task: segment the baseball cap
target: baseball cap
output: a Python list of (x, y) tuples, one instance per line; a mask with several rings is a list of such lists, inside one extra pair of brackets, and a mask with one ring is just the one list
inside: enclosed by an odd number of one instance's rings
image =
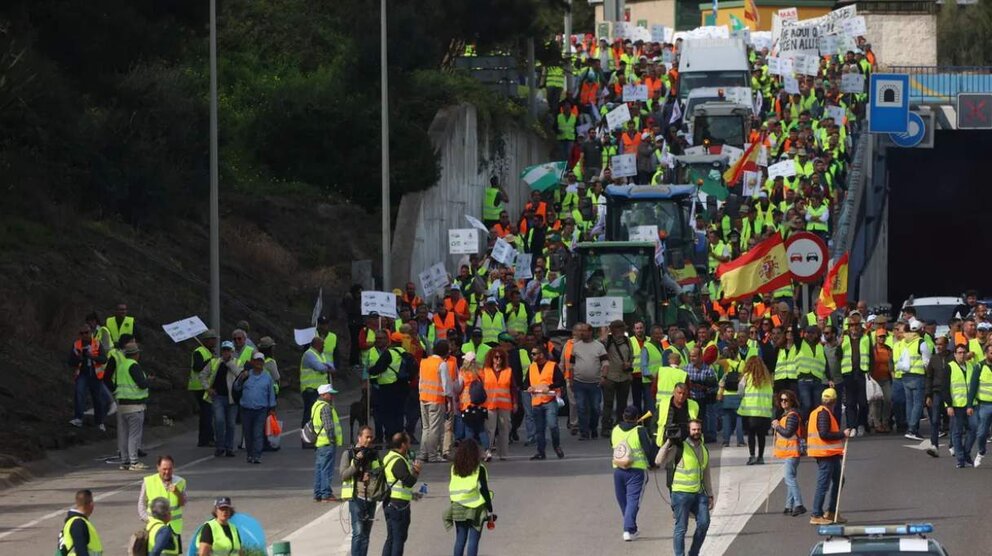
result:
[(221, 343), (221, 349), (223, 350), (227, 349), (232, 350), (234, 349), (234, 345), (233, 342), (229, 341), (225, 341)]
[(502, 332), (498, 334), (497, 339), (500, 342), (504, 342), (515, 343), (513, 336), (506, 332)]
[(318, 387), (317, 391), (318, 395), (329, 394), (335, 394), (339, 392), (333, 388), (331, 384), (323, 384)]
[(980, 330), (986, 330), (984, 331), (992, 330), (992, 324), (991, 324), (987, 322), (982, 322), (977, 325), (977, 329)]
[(497, 299), (494, 297), (491, 296), (486, 299), (486, 303), (497, 303)]
[(833, 388), (827, 388), (822, 392), (821, 396), (821, 400), (825, 402), (834, 401), (837, 399), (837, 391)]
[(264, 361), (265, 357), (265, 355), (259, 351), (255, 351), (252, 356), (252, 360), (259, 359)]
[(125, 346), (124, 351), (124, 355), (136, 355), (141, 351), (137, 343), (131, 342)]
[(917, 319), (914, 318), (909, 320), (909, 327), (911, 331), (919, 331), (922, 327), (922, 322)]
[(267, 348), (274, 347), (276, 344), (272, 338), (267, 336), (261, 338), (258, 344), (258, 347), (263, 348)]
[(233, 506), (230, 497), (220, 497), (215, 499), (214, 508), (232, 508)]
[(470, 363), (474, 362), (476, 358), (475, 352), (469, 351), (470, 352), (466, 352), (463, 356), (463, 362), (467, 364)]
[(482, 336), (483, 334), (481, 328), (473, 328), (470, 335), (473, 336)]

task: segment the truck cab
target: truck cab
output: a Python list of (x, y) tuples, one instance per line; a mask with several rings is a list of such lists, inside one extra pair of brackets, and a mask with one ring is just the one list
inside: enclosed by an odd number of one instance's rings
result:
[(694, 238), (687, 215), (690, 197), (697, 189), (692, 185), (662, 185), (658, 186), (610, 185), (605, 190), (607, 204), (606, 221), (606, 241), (629, 241), (638, 226), (656, 226), (658, 231), (665, 232), (666, 261), (677, 268), (681, 268), (681, 261), (689, 255)]
[(684, 42), (679, 57), (679, 100), (684, 102), (693, 89), (703, 87), (725, 88), (730, 87), (748, 87), (750, 83), (750, 71), (746, 46), (741, 38), (708, 38), (706, 39), (689, 39)]
[(749, 135), (753, 109), (751, 105), (739, 104), (734, 102), (717, 100), (705, 102), (697, 105), (693, 108), (690, 119), (690, 132), (693, 138), (693, 145), (729, 145), (743, 149)]
[(671, 278), (664, 275), (664, 269), (658, 265), (655, 259), (655, 244), (650, 242), (636, 242), (606, 241), (602, 242), (586, 242), (576, 244), (566, 270), (566, 281), (564, 321), (568, 328), (579, 322), (587, 322), (586, 299), (593, 297), (620, 297), (623, 302), (623, 319), (629, 327), (641, 320), (649, 327), (654, 324), (668, 325), (677, 321), (676, 303), (672, 302), (677, 294), (677, 286)]

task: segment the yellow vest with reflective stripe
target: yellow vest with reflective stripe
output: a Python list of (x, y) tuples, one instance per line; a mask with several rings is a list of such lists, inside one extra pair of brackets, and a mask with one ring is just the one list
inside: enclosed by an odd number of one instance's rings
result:
[(968, 391), (973, 371), (973, 366), (966, 364), (964, 369), (955, 361), (949, 361), (951, 407), (961, 408), (968, 405)]
[(492, 221), (498, 220), (502, 208), (501, 203), (496, 202), (499, 198), (500, 192), (499, 188), (493, 187), (486, 187), (482, 214), (483, 220)]
[(704, 444), (700, 440), (700, 445), (703, 457), (701, 463), (697, 458), (694, 450), (686, 442), (683, 446), (683, 452), (682, 457), (675, 467), (671, 490), (673, 492), (694, 493), (701, 493), (703, 490), (703, 473), (709, 462), (709, 454)]
[(332, 332), (328, 332), (324, 340), (323, 353), (324, 359), (325, 361), (334, 362), (333, 353), (336, 348), (337, 340), (337, 336)]
[(828, 223), (824, 222), (818, 219), (828, 210), (827, 204), (822, 204), (819, 208), (811, 206), (806, 207), (807, 213), (812, 217), (806, 224), (806, 231), (819, 231), (824, 232), (828, 231)]
[[(845, 335), (842, 344), (842, 349), (841, 370), (842, 374), (848, 374), (853, 370), (852, 359), (853, 361), (852, 352), (853, 350), (850, 336)], [(867, 368), (871, 346), (870, 341), (867, 336), (863, 334), (859, 340), (859, 358), (860, 364), (863, 369)]]
[(795, 362), (789, 354), (795, 351), (787, 348), (779, 348), (778, 355), (774, 376), (774, 380), (781, 380), (796, 379), (798, 374)]
[[(639, 431), (643, 428), (640, 426), (636, 426), (626, 431), (622, 430), (620, 426), (616, 425), (611, 434), (611, 447), (615, 448), (621, 441), (625, 441), (630, 449), (630, 454), (632, 461), (630, 469), (648, 469), (648, 464), (646, 456), (640, 441)], [(613, 468), (617, 468), (617, 465), (613, 464)]]
[(331, 440), (328, 436), (326, 429), (322, 420), (321, 411), (324, 406), (330, 405), (332, 416), (334, 435), (334, 446), (342, 446), (342, 430), (336, 409), (334, 406), (323, 400), (319, 399), (312, 405), (311, 417), (317, 436), (314, 446), (318, 448), (331, 445)]
[(210, 362), (214, 355), (204, 346), (200, 346), (195, 349), (191, 355), (190, 368), (187, 389), (191, 391), (200, 391), (206, 389), (199, 379), (199, 373), (202, 369), (202, 367), (198, 369), (193, 367), (197, 359), (195, 355), (200, 354), (204, 362)]
[(396, 451), (390, 450), (386, 455), (383, 462), (387, 484), (390, 486), (390, 496), (391, 500), (411, 501), (413, 497), (413, 493), (412, 489), (408, 488), (400, 481), (395, 476), (392, 469), (395, 462), (401, 460), (408, 469), (410, 468), (409, 460), (404, 456)]
[(462, 505), (468, 508), (477, 508), (483, 505), (485, 501), (481, 493), (479, 482), (480, 469), (484, 466), (480, 465), (473, 473), (466, 477), (462, 477), (455, 474), (454, 466), (451, 466), (449, 486), (449, 497), (451, 501)]
[(796, 370), (797, 376), (810, 375), (817, 379), (822, 380), (826, 377), (826, 360), (822, 345), (816, 344), (815, 351), (810, 346), (804, 339), (794, 353), (793, 359)]
[[(893, 351), (893, 362), (898, 362), (901, 358), (902, 351), (905, 347), (903, 341), (901, 340), (896, 341), (892, 336), (888, 336), (886, 340), (887, 344), (891, 339), (892, 343), (890, 346)], [(893, 375), (895, 379), (901, 379), (903, 376), (903, 372), (894, 367)]]
[(116, 399), (121, 400), (139, 401), (147, 399), (149, 394), (148, 389), (139, 388), (131, 376), (130, 372), (130, 368), (138, 362), (134, 359), (126, 358), (123, 363), (118, 365), (115, 371), (115, 381), (117, 385), (115, 395)]
[(981, 364), (977, 394), (977, 400), (984, 403), (992, 403), (992, 367), (987, 360)]
[[(355, 497), (355, 485), (361, 478), (357, 474), (350, 480), (342, 482), (341, 493), (341, 498), (344, 500), (349, 500)], [(380, 463), (378, 459), (371, 462), (370, 468), (373, 472), (381, 468)], [(348, 451), (349, 462), (353, 461), (353, 451)]]
[(773, 386), (771, 382), (759, 387), (754, 386), (750, 381), (746, 381), (745, 386), (738, 413), (740, 416), (773, 418)]
[(914, 343), (905, 342), (904, 349), (909, 349), (910, 365), (909, 373), (923, 375), (925, 374), (925, 366), (920, 351), (920, 347), (923, 342), (922, 338), (921, 339), (910, 340)]
[(642, 374), (642, 378), (649, 378), (643, 382), (651, 382), (650, 377), (657, 375), (661, 367), (665, 366), (666, 362), (662, 351), (648, 339), (645, 343), (642, 349), (647, 352), (647, 367), (641, 369)]
[(685, 383), (688, 376), (687, 372), (682, 369), (677, 367), (663, 366), (657, 372), (657, 390), (656, 399), (659, 403), (664, 399), (670, 398), (673, 394), (675, 385), (679, 383)]
[(574, 114), (570, 114), (567, 118), (564, 113), (559, 113), (557, 117), (557, 126), (558, 128), (557, 139), (565, 141), (574, 141), (576, 137), (576, 130), (577, 116)]
[(306, 354), (311, 353), (317, 357), (320, 361), (326, 363), (326, 357), (321, 353), (319, 353), (311, 347), (304, 354), (301, 358), (300, 369), (300, 388), (301, 392), (307, 390), (315, 390), (320, 386), (328, 382), (326, 373), (309, 368), (305, 366)]
[(559, 66), (548, 66), (546, 71), (545, 84), (546, 87), (554, 87), (563, 89), (565, 85), (565, 74), (563, 68)]
[(95, 528), (85, 516), (81, 515), (74, 515), (64, 523), (60, 541), (60, 545), (65, 548), (66, 552), (69, 556), (75, 556), (77, 553), (74, 546), (70, 531), (71, 526), (75, 520), (83, 520), (87, 527), (89, 535), (89, 542), (86, 548), (88, 552), (91, 556), (102, 556), (103, 550), (101, 539)]
[(506, 311), (506, 326), (508, 331), (523, 333), (527, 333), (528, 323), (527, 310), (522, 302), (517, 308), (516, 311), (513, 310), (512, 305), (508, 305)]
[[(151, 554), (156, 544), (156, 537), (160, 529), (166, 526), (165, 522), (150, 516), (146, 528), (148, 535), (148, 553)], [(160, 553), (163, 555), (178, 555), (180, 543), (178, 535), (173, 528), (171, 535), (173, 542), (173, 548), (169, 549), (165, 549)]]
[(490, 342), (496, 342), (498, 338), (499, 333), (504, 331), (505, 327), (505, 321), (502, 313), (498, 312), (491, 316), (484, 310), (480, 315), (480, 320), (483, 337), (482, 339), (483, 343)]
[[(397, 382), (403, 352), (402, 348), (389, 348), (391, 355), (391, 359), (389, 368), (373, 378), (376, 384), (381, 385), (387, 385)], [(373, 348), (370, 353), (369, 358), (369, 367), (373, 367), (380, 357), (380, 353), (377, 349)]]
[(183, 529), (183, 507), (179, 503), (179, 494), (186, 489), (186, 483), (185, 478), (175, 483), (176, 493), (170, 493), (166, 488), (158, 474), (157, 473), (145, 477), (143, 481), (144, 482), (147, 504), (146, 511), (151, 515), (151, 504), (154, 499), (161, 497), (169, 501), (171, 514), (171, 519), (169, 524), (175, 533), (181, 534)]
[[(223, 530), (223, 526), (216, 519), (212, 519), (206, 523), (201, 527), (209, 527), (211, 530), (213, 541), (211, 545), (211, 556), (234, 556), (238, 555), (241, 549), (241, 544), (239, 532), (237, 528), (233, 523), (229, 522), (228, 523), (233, 539), (228, 537)], [(200, 535), (198, 532), (194, 540), (193, 546), (198, 547)]]
[(105, 324), (113, 344), (117, 344), (122, 334), (126, 334), (133, 335), (134, 331), (134, 318), (130, 316), (125, 316), (119, 328), (117, 324), (116, 317), (112, 316), (107, 319)]

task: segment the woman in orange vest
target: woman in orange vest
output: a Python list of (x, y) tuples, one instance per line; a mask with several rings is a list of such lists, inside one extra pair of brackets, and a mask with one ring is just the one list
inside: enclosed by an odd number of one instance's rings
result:
[[(511, 424), (511, 414), (514, 412), (517, 386), (514, 382), (507, 353), (502, 347), (495, 347), (487, 352), (482, 376), (486, 395), (485, 406), (488, 412), (488, 417), (486, 427), (491, 444), (486, 446), (485, 461), (491, 461), (494, 447), (501, 462), (505, 460), (509, 452), (509, 435)], [(498, 438), (495, 436), (498, 424)]]
[(785, 506), (783, 514), (795, 517), (805, 513), (806, 509), (803, 505), (801, 491), (798, 485), (797, 475), (801, 454), (800, 441), (804, 438), (805, 433), (801, 417), (798, 411), (798, 402), (794, 392), (787, 389), (780, 391), (777, 395), (777, 405), (782, 408), (783, 414), (779, 420), (773, 421), (772, 426), (776, 434), (775, 438), (774, 457), (784, 461), (784, 479), (787, 489)]
[(487, 411), (483, 403), (473, 403), (471, 393), (473, 382), (482, 382), (483, 378), (481, 369), (474, 352), (469, 352), (464, 355), (461, 369), (453, 391), (458, 396), (458, 400), (455, 423), (455, 435), (458, 439), (473, 438), (485, 446), (489, 445), (488, 436), (485, 425)]
[[(817, 483), (810, 524), (821, 525), (847, 522), (836, 514), (838, 493), (840, 487), (842, 458), (845, 451), (845, 434), (840, 430), (838, 422), (831, 409), (837, 401), (837, 392), (832, 388), (826, 388), (821, 395), (821, 405), (812, 411), (809, 418), (807, 449), (808, 456), (816, 458), (818, 468)], [(826, 512), (824, 512), (824, 503), (829, 488), (829, 499)]]

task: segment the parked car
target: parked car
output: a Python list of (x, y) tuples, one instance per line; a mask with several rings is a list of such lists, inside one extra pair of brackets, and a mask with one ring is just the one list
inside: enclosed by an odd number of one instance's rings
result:
[(918, 319), (924, 322), (932, 320), (937, 323), (936, 335), (939, 336), (945, 335), (949, 330), (948, 323), (953, 316), (956, 308), (963, 303), (962, 297), (927, 297), (915, 298), (911, 296), (903, 303), (902, 308), (910, 307), (914, 308)]

